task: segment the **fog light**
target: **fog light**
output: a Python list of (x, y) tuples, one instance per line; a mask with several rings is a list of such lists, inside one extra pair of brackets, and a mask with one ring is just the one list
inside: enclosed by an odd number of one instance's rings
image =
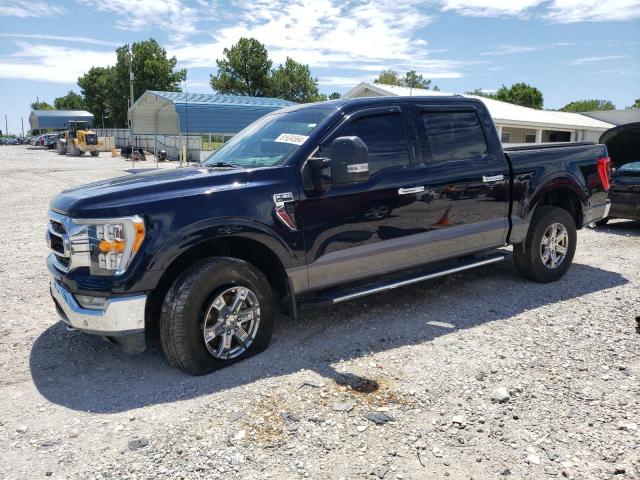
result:
[(108, 298), (79, 295), (75, 295), (75, 297), (80, 306), (85, 309), (100, 310), (105, 310), (108, 303)]

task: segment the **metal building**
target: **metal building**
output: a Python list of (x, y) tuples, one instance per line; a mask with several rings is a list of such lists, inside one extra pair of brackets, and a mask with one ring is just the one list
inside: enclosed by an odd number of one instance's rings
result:
[(294, 104), (288, 101), (274, 98), (192, 93), (176, 92), (146, 91), (132, 106), (129, 113), (133, 135), (197, 135), (210, 134), (228, 137), (232, 136), (257, 119), (275, 110)]
[(30, 114), (29, 119), (30, 125), (32, 130), (51, 129), (66, 129), (69, 121), (87, 121), (90, 125), (93, 124), (94, 116), (90, 113), (86, 111), (58, 110), (33, 110)]

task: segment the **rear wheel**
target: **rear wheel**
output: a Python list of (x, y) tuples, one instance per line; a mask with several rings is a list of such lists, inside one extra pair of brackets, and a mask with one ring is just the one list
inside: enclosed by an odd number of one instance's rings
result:
[(274, 299), (268, 282), (262, 273), (252, 265), (239, 259), (220, 257), (199, 262), (179, 276), (165, 297), (160, 318), (160, 336), (163, 349), (170, 363), (181, 370), (194, 375), (203, 375), (231, 364), (260, 352), (268, 346), (272, 335), (274, 323)]
[(555, 281), (562, 277), (570, 267), (575, 253), (577, 236), (575, 223), (572, 216), (565, 210), (554, 206), (541, 206), (536, 209), (526, 238), (523, 243), (514, 245), (514, 263), (518, 271), (524, 276), (532, 280), (544, 283)]
[(99, 151), (91, 151), (90, 153), (92, 157), (98, 157), (99, 155)]

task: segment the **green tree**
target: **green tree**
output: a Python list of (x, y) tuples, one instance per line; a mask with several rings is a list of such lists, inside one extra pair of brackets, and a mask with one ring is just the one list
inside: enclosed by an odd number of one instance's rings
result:
[(101, 127), (104, 118), (104, 127), (113, 127), (107, 106), (109, 99), (109, 85), (112, 74), (111, 68), (99, 67), (92, 67), (88, 72), (78, 79), (78, 86), (80, 87), (85, 106), (88, 111), (94, 115), (94, 124)]
[(587, 99), (589, 100), (580, 100), (568, 103), (560, 109), (560, 111), (569, 112), (577, 112), (575, 113), (584, 112), (596, 111), (609, 110), (615, 110), (616, 108), (614, 104), (609, 100)]
[(482, 89), (480, 88), (476, 88), (476, 89), (465, 92), (466, 95), (471, 95), (478, 96), (495, 99), (496, 98), (496, 94), (494, 93), (486, 92)]
[(147, 90), (174, 91), (181, 91), (180, 84), (186, 77), (186, 70), (174, 70), (178, 60), (174, 57), (168, 58), (165, 50), (153, 38), (146, 41), (132, 43), (130, 53), (128, 44), (116, 49), (117, 62), (115, 66), (107, 70), (107, 94), (106, 109), (108, 109), (112, 125), (123, 128), (127, 123), (128, 100), (130, 95), (129, 80), (129, 69), (130, 63), (133, 75), (134, 101)]
[(635, 100), (634, 104), (626, 108), (630, 109), (632, 108), (639, 109), (640, 109), (640, 98)]
[(400, 76), (397, 72), (392, 69), (387, 69), (382, 71), (379, 75), (374, 81), (374, 83), (380, 84), (402, 86), (402, 80)]
[[(424, 79), (423, 75), (419, 74), (414, 70), (410, 70), (412, 71), (407, 72), (401, 81), (401, 85), (405, 87), (412, 88), (418, 88), (427, 90), (431, 89), (431, 85), (432, 81), (428, 79)], [(435, 86), (432, 88), (437, 91), (440, 90)]]
[(55, 108), (54, 107), (46, 102), (37, 100), (33, 102), (32, 102), (30, 106), (32, 110), (52, 110)]
[(312, 77), (308, 65), (301, 64), (288, 57), (285, 63), (272, 71), (269, 82), (270, 84), (268, 95), (299, 103), (308, 103), (326, 99), (326, 96), (322, 97), (318, 92), (317, 78)]
[(341, 98), (341, 94), (337, 92), (332, 92), (328, 97), (329, 100), (334, 100), (339, 99)]
[(496, 93), (495, 99), (505, 102), (536, 109), (542, 109), (543, 105), (543, 95), (540, 90), (525, 83), (517, 83), (508, 88), (504, 84)]
[(217, 75), (211, 75), (210, 84), (213, 89), (222, 94), (231, 94), (253, 96), (266, 96), (270, 89), (270, 72), (272, 64), (265, 46), (256, 39), (242, 37), (233, 47), (224, 49), (224, 58), (216, 60), (218, 70)]
[(423, 75), (419, 74), (414, 70), (406, 72), (404, 76), (401, 77), (398, 73), (392, 69), (387, 69), (382, 71), (374, 81), (374, 83), (381, 84), (401, 86), (409, 88), (432, 89), (439, 92), (439, 88), (435, 86), (431, 87), (432, 81), (423, 77)]
[(79, 94), (71, 90), (64, 96), (55, 98), (54, 101), (55, 109), (60, 110), (83, 110), (85, 107), (83, 97)]

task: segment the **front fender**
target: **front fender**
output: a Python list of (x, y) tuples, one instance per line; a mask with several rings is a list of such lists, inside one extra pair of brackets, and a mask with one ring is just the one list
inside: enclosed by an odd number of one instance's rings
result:
[(204, 242), (220, 238), (246, 238), (260, 243), (271, 250), (279, 259), (285, 269), (298, 265), (304, 259), (291, 248), (281, 236), (267, 226), (259, 222), (243, 218), (228, 218), (207, 219), (184, 227), (179, 230), (162, 237), (162, 245), (156, 249), (156, 253), (149, 261), (147, 269), (153, 271), (163, 271), (184, 252)]

